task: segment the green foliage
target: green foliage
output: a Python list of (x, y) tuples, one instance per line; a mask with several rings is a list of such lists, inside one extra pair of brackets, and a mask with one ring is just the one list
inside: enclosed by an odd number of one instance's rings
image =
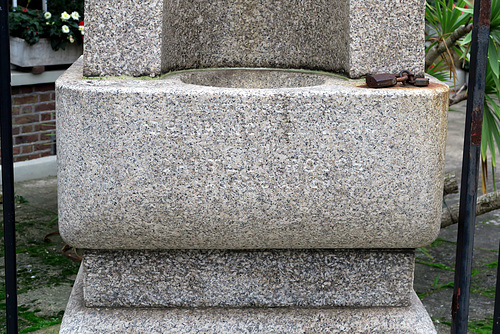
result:
[(439, 275), (437, 275), (437, 276), (431, 285), (433, 289), (437, 290), (442, 289), (448, 289), (446, 288), (453, 289), (454, 287), (454, 282), (450, 282), (445, 284), (439, 284)]
[[(487, 70), (485, 90), (485, 99), (483, 117), (483, 133), (481, 145), (481, 153), (483, 165), (486, 163), (488, 150), (490, 154), (492, 168), (496, 168), (496, 162), (495, 147), (500, 148), (500, 108), (499, 104), (500, 90), (499, 91), (500, 83), (499, 54), (500, 36), (500, 0), (493, 0), (492, 5), (491, 23), (489, 41)], [(471, 33), (465, 39), (465, 43), (470, 39)], [(466, 54), (466, 58), (470, 58), (470, 54)]]
[[(496, 161), (495, 148), (500, 149), (500, 108), (499, 101), (500, 93), (499, 89), (500, 85), (500, 53), (499, 49), (500, 43), (500, 0), (492, 0), (491, 17), (485, 95), (481, 152), (484, 175), (487, 175), (487, 157), (490, 153), (492, 170), (496, 167)], [(471, 22), (473, 13), (473, 4), (465, 0), (435, 0), (434, 5), (427, 3), (426, 10), (426, 20), (434, 32), (426, 36), (429, 43), (426, 51), (438, 43), (443, 41), (461, 26)], [(446, 73), (455, 74), (454, 54), (458, 56), (463, 64), (470, 60), (470, 47), (472, 32), (470, 32), (449, 49), (441, 57), (427, 72), (441, 80), (446, 78)], [(483, 192), (486, 192), (485, 179), (483, 179)], [(494, 187), (496, 191), (495, 179), (493, 180)]]
[(494, 299), (495, 297), (496, 288), (495, 286), (491, 286), (483, 289), (472, 289), (471, 292), (473, 293), (477, 293), (483, 296)]
[[(488, 153), (490, 153), (492, 169), (496, 167), (496, 160), (495, 147), (500, 148), (500, 134), (499, 130), (500, 120), (500, 107), (498, 101), (500, 94), (500, 68), (499, 64), (500, 56), (499, 48), (500, 44), (500, 0), (492, 0), (489, 42), (488, 51), (488, 58), (485, 91), (485, 98), (483, 118), (483, 133), (481, 145), (481, 153), (484, 170), (487, 159)], [(472, 31), (463, 38), (460, 44), (463, 58), (470, 60), (470, 55), (469, 46), (471, 42)], [(458, 8), (472, 16), (473, 9), (471, 4), (471, 8)]]
[(498, 266), (498, 261), (496, 261), (486, 264), (486, 267), (489, 268), (497, 268)]
[(451, 241), (441, 238), (437, 238), (436, 240), (431, 243), (432, 248), (433, 247), (436, 247), (442, 244), (446, 243), (456, 245), (457, 242), (453, 241)]
[(65, 11), (69, 13), (75, 11), (81, 14), (85, 13), (84, 12), (84, 1), (82, 0), (49, 0), (48, 2), (47, 0), (48, 11), (52, 13), (61, 13)]
[(444, 264), (438, 263), (434, 263), (416, 259), (415, 262), (421, 264), (441, 269), (448, 271), (454, 271), (454, 269)]
[(468, 330), (472, 331), (472, 333), (484, 334), (488, 334), (492, 333), (493, 327), (493, 320), (494, 319), (490, 318), (484, 321), (476, 320), (469, 322), (468, 326)]
[(456, 2), (452, 0), (436, 0), (434, 5), (427, 3), (426, 6), (426, 10), (425, 14), (427, 23), (433, 27), (436, 33), (428, 37), (439, 37), (429, 47), (433, 46), (438, 41), (447, 37), (462, 25), (466, 24), (471, 18), (469, 11), (464, 11), (462, 7), (467, 7), (468, 5), (465, 0), (459, 0)]
[(9, 33), (11, 36), (18, 37), (24, 39), (27, 43), (31, 45), (35, 44), (40, 40), (40, 36), (44, 34), (43, 19), (42, 21), (43, 16), (41, 11), (18, 7), (15, 7), (15, 11), (9, 12)]
[(421, 247), (417, 249), (420, 250), (424, 255), (431, 260), (434, 260), (434, 257), (430, 254), (429, 250), (425, 247)]
[(432, 76), (441, 81), (447, 81), (451, 79), (450, 76), (450, 74), (441, 67), (440, 67), (437, 65), (431, 65), (426, 71), (426, 73)]
[(57, 0), (48, 2), (48, 12), (44, 13), (40, 10), (20, 7), (13, 7), (9, 15), (9, 32), (11, 36), (22, 38), (30, 45), (36, 44), (42, 38), (50, 38), (51, 45), (54, 50), (64, 49), (68, 43), (75, 43), (79, 45), (83, 43), (83, 0), (77, 0), (67, 1)]
[(24, 204), (28, 203), (28, 199), (27, 201), (23, 196), (19, 195), (16, 194), (14, 198), (15, 203), (20, 204)]
[[(473, 320), (468, 323), (468, 329), (471, 333), (484, 334), (491, 334), (493, 329), (493, 320), (490, 316), (490, 318), (483, 320)], [(433, 316), (432, 320), (444, 324), (451, 326), (451, 322), (446, 320), (445, 318), (434, 318)]]
[[(472, 15), (468, 11), (464, 11), (459, 7), (466, 7), (468, 6), (465, 0), (459, 0), (455, 3), (453, 0), (436, 0), (433, 5), (427, 2), (425, 14), (427, 24), (431, 28), (426, 37), (427, 44), (426, 51), (427, 52), (438, 43), (442, 42), (461, 26), (466, 24), (472, 19)], [(447, 81), (452, 78), (456, 77), (455, 67), (456, 69), (455, 58), (456, 54), (460, 55), (462, 53), (459, 45), (454, 45), (441, 55), (441, 59), (426, 70), (426, 72), (443, 81)]]
[[(34, 301), (26, 298), (31, 293), (39, 289), (49, 289), (55, 293), (59, 292), (59, 287), (66, 287), (71, 286), (78, 271), (80, 264), (67, 258), (60, 252), (64, 243), (59, 236), (53, 236), (50, 243), (44, 240), (44, 235), (57, 230), (57, 212), (35, 207), (28, 203), (22, 195), (16, 195), (16, 226), (17, 284), (19, 297), (24, 295), (24, 304), (20, 302), (18, 308), (20, 333), (30, 333), (36, 330), (60, 323), (64, 312), (50, 311), (41, 312), (36, 307)], [(0, 262), (0, 311), (0, 334), (6, 333), (5, 325), (6, 321), (5, 309), (6, 305), (5, 296), (4, 265)], [(0, 257), (4, 255), (3, 239), (0, 234)], [(33, 298), (41, 294), (33, 294)], [(3, 233), (3, 228), (0, 233)]]

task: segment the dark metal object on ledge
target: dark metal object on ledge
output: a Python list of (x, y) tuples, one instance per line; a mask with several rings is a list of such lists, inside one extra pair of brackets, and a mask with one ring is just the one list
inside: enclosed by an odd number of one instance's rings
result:
[(389, 87), (396, 86), (399, 81), (404, 84), (410, 84), (419, 87), (425, 87), (429, 85), (429, 79), (424, 77), (419, 77), (407, 70), (403, 70), (398, 74), (393, 74), (387, 73), (366, 75), (366, 83), (369, 88), (384, 88)]
[(397, 80), (396, 75), (386, 73), (382, 74), (366, 75), (366, 83), (368, 87), (373, 88), (378, 88), (391, 87), (396, 85), (397, 84)]

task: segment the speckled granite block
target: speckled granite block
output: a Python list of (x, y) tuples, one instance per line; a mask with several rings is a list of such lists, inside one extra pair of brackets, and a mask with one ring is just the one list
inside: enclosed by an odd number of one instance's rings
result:
[(379, 73), (383, 72), (396, 73), (404, 69), (420, 74), (424, 74), (425, 42), (425, 0), (395, 0), (385, 1), (363, 0), (350, 0), (349, 33), (350, 40), (349, 45), (349, 63), (347, 71), (351, 77), (357, 77), (370, 73)]
[(165, 308), (161, 309), (127, 308), (85, 308), (83, 298), (83, 274), (81, 269), (76, 281), (61, 325), (60, 334), (131, 333), (146, 333), (151, 334), (200, 333), (235, 334), (243, 333), (288, 334), (342, 333), (347, 334), (375, 333), (394, 334), (436, 334), (431, 320), (417, 296), (413, 292), (411, 298), (411, 306), (405, 307), (341, 308), (242, 308), (238, 309), (224, 308)]
[(262, 67), (303, 68), (340, 71), (347, 69), (349, 62), (348, 52), (349, 28), (349, 1), (311, 0), (292, 1), (270, 0), (167, 1), (165, 8), (165, 31), (163, 42), (164, 47), (163, 58), (167, 70), (171, 70), (216, 67)]
[(162, 72), (161, 61), (163, 18), (163, 0), (115, 0), (111, 1), (91, 0), (85, 0), (85, 25), (84, 72), (86, 76), (123, 75), (141, 76), (146, 75), (158, 75)]
[(423, 74), (424, 62), (424, 0), (399, 0), (387, 1), (363, 0), (296, 0), (292, 1), (270, 0), (221, 0), (203, 1), (185, 0), (181, 1), (163, 0), (134, 1), (110, 0), (104, 1), (88, 0), (86, 8), (85, 65), (84, 70), (85, 76), (122, 75), (140, 76), (173, 70), (214, 67), (268, 67), (312, 69), (345, 72), (352, 77), (375, 72), (398, 72), (406, 68)]
[(86, 306), (101, 307), (278, 307), (290, 306), (311, 307), (340, 306), (409, 306), (413, 281), (414, 251), (410, 250), (391, 251), (317, 250), (214, 251), (186, 250), (167, 251), (86, 251), (83, 263), (86, 272), (84, 290)]
[(57, 81), (57, 96), (59, 224), (61, 235), (72, 247), (97, 249), (261, 249), (284, 248), (414, 248), (426, 245), (434, 240), (440, 230), (444, 156), (447, 118), (448, 86), (435, 82), (425, 88), (399, 86), (385, 89), (367, 89), (363, 82), (315, 72), (273, 70), (207, 71), (177, 73), (156, 80), (83, 80), (80, 61)]

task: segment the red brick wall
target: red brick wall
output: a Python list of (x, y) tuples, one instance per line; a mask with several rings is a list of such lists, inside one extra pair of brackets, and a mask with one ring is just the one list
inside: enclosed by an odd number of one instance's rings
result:
[(55, 131), (55, 87), (54, 83), (42, 84), (12, 87), (13, 147), (14, 161), (21, 161), (39, 158), (50, 155), (54, 152)]

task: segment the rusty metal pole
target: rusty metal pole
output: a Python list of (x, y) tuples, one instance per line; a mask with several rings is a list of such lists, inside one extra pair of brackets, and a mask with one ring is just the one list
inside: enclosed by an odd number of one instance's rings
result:
[(452, 304), (452, 334), (467, 334), (472, 262), (475, 223), (476, 219), (476, 206), (478, 183), (483, 110), (484, 99), (490, 24), (491, 0), (475, 0), (474, 7), (471, 52), (465, 132), (462, 171), (456, 259), (454, 289)]

